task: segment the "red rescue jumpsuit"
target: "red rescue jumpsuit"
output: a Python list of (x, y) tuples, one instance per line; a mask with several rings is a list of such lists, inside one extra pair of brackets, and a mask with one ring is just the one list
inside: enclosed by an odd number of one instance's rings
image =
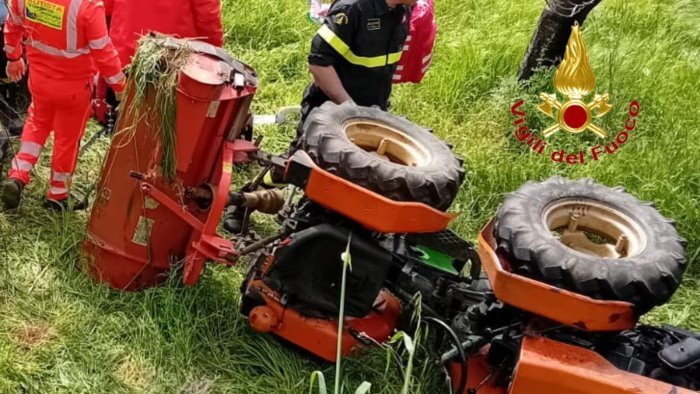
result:
[(5, 25), (5, 51), (9, 59), (19, 59), (22, 55), (22, 40), (26, 38), (27, 60), (31, 67), (29, 82), (32, 99), (23, 131), (20, 151), (13, 160), (9, 176), (26, 184), (30, 182), (30, 172), (35, 165), (50, 133), (54, 131), (54, 144), (50, 185), (47, 196), (51, 200), (62, 200), (67, 198), (72, 175), (76, 165), (79, 143), (89, 116), (93, 81), (98, 68), (116, 92), (124, 91), (125, 79), (117, 54), (108, 35), (103, 4), (101, 0), (14, 0), (11, 4), (10, 14)]
[(180, 38), (195, 38), (219, 46), (223, 46), (223, 30), (222, 26), (220, 0), (110, 0), (113, 4), (113, 9), (110, 30), (110, 35), (117, 50), (121, 61), (124, 66), (129, 65), (135, 52), (137, 41), (141, 36), (150, 32), (157, 32), (176, 36)]

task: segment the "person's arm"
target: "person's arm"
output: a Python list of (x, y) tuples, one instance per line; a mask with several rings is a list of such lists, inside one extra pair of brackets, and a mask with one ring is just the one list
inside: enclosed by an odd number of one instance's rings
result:
[(25, 32), (17, 3), (16, 1), (12, 1), (4, 27), (4, 40), (5, 44), (3, 49), (9, 61), (17, 61), (21, 59), (23, 53), (22, 42)]
[(224, 43), (224, 36), (221, 15), (221, 9), (220, 0), (193, 0), (193, 5), (192, 7), (197, 35), (204, 38), (204, 41), (221, 48)]
[(309, 68), (314, 80), (314, 82), (331, 100), (337, 104), (341, 104), (349, 100), (352, 100), (346, 90), (343, 86), (339, 77), (334, 67), (332, 66), (321, 66), (310, 64)]
[(351, 53), (350, 46), (360, 18), (359, 11), (355, 3), (346, 2), (344, 3), (336, 3), (331, 8), (321, 27), (313, 38), (310, 53), (308, 58), (309, 68), (315, 83), (330, 99), (339, 104), (352, 99), (343, 85), (334, 65)]
[(84, 19), (85, 32), (91, 54), (100, 73), (116, 93), (120, 93), (124, 90), (126, 79), (116, 50), (113, 45), (108, 33), (105, 16), (105, 10), (102, 2), (85, 2), (85, 7), (81, 15)]

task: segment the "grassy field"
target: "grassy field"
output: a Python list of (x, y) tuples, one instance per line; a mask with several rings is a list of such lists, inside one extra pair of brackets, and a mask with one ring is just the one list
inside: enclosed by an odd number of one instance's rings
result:
[[(573, 178), (592, 177), (605, 184), (622, 185), (642, 199), (652, 201), (666, 215), (677, 220), (680, 233), (688, 240), (689, 270), (683, 286), (669, 304), (655, 310), (647, 319), (700, 330), (700, 267), (696, 264), (700, 248), (700, 111), (695, 107), (700, 100), (700, 7), (696, 0), (604, 0), (587, 21), (585, 36), (600, 92), (610, 92), (615, 108), (601, 123), (608, 131), (621, 131), (628, 102), (637, 99), (642, 107), (637, 128), (628, 143), (616, 155), (578, 167), (555, 164), (519, 145), (513, 136), (511, 105), (522, 97), (528, 104), (529, 125), (540, 130), (550, 123), (535, 114), (536, 95), (541, 91), (552, 92), (551, 72), (544, 72), (528, 88), (517, 86), (514, 76), (542, 7), (542, 1), (470, 0), (437, 0), (440, 32), (433, 68), (422, 85), (397, 87), (392, 110), (433, 129), (465, 157), (469, 174), (453, 210), (462, 214), (453, 227), (471, 240), (497, 208), (504, 195), (526, 181), (561, 174)], [(86, 392), (209, 393), (299, 393), (307, 391), (310, 372), (319, 368), (332, 377), (332, 368), (300, 356), (270, 338), (253, 334), (237, 311), (241, 271), (210, 267), (197, 288), (184, 288), (175, 283), (138, 294), (119, 293), (95, 284), (78, 269), (78, 256), (87, 214), (53, 216), (40, 208), (50, 163), (45, 155), (19, 215), (0, 215), (0, 393)], [(304, 57), (315, 28), (306, 18), (304, 0), (224, 0), (227, 47), (234, 55), (255, 67), (262, 79), (254, 110), (269, 114), (281, 106), (297, 104), (308, 78)], [(374, 393), (398, 393), (401, 379), (395, 365), (385, 374), (385, 354), (377, 352), (347, 361), (347, 387), (356, 387), (361, 380), (372, 381)], [(80, 161), (76, 184), (87, 185), (95, 180), (109, 141), (102, 141)], [(266, 149), (282, 151), (291, 139), (291, 129), (264, 129)], [(441, 389), (439, 375), (418, 369), (420, 383), (413, 391), (433, 394)], [(592, 144), (592, 140), (555, 136), (554, 140), (571, 151)]]

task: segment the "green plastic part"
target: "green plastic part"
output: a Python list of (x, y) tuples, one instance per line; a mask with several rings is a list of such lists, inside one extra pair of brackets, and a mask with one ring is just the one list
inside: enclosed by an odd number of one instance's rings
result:
[(453, 259), (449, 256), (439, 252), (422, 245), (418, 245), (412, 248), (413, 250), (421, 254), (421, 260), (427, 265), (439, 270), (449, 273), (457, 275), (460, 273), (454, 268)]

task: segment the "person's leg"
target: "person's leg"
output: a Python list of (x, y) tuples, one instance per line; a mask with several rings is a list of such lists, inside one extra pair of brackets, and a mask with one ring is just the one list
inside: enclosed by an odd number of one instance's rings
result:
[[(317, 91), (313, 84), (309, 84), (305, 90), (303, 96), (300, 113), (301, 117), (297, 129), (296, 133), (286, 153), (288, 157), (292, 155), (297, 148), (297, 142), (303, 131), (302, 127), (308, 116), (313, 109), (321, 105), (323, 101), (320, 97), (326, 97)], [(237, 234), (241, 232), (247, 216), (251, 214), (256, 208), (248, 206), (244, 204), (231, 204), (226, 207), (223, 218), (223, 227), (228, 233)], [(270, 198), (276, 199), (284, 196), (280, 193), (269, 192), (269, 189), (277, 187), (270, 183), (279, 182), (281, 181), (275, 178), (268, 172), (261, 183), (261, 188), (252, 189), (251, 184), (247, 184), (241, 188), (238, 192), (232, 195), (242, 197), (246, 193), (255, 193), (260, 197), (255, 199), (263, 201)]]
[(91, 85), (88, 81), (76, 82), (72, 83), (71, 96), (56, 107), (56, 112), (54, 122), (54, 144), (50, 185), (47, 195), (47, 200), (60, 202), (66, 200), (69, 196), (69, 190), (73, 173), (76, 166), (80, 141), (90, 114), (91, 96)]
[[(19, 107), (18, 102), (19, 84), (11, 81), (6, 74), (6, 68), (8, 60), (4, 51), (0, 51), (0, 121), (9, 134), (13, 136), (17, 136), (21, 134), (23, 125), (20, 113), (25, 109)], [(3, 30), (4, 24), (0, 24), (0, 48), (4, 46), (4, 35)]]
[(8, 178), (19, 180), (25, 185), (30, 182), (30, 173), (36, 164), (45, 143), (49, 135), (53, 128), (54, 110), (53, 105), (35, 96), (29, 108), (28, 115), (22, 134), (20, 148), (17, 154), (12, 160)]
[(26, 184), (30, 183), (30, 174), (37, 162), (44, 145), (52, 128), (53, 118), (54, 114), (53, 107), (50, 102), (46, 102), (35, 96), (33, 101), (29, 109), (28, 116), (23, 132), (19, 151), (11, 162), (11, 168), (8, 175), (8, 179), (2, 184), (2, 189), (0, 195), (4, 208), (10, 210), (16, 209), (19, 206), (22, 192)]
[(557, 66), (563, 57), (573, 24), (577, 22), (582, 25), (590, 12), (602, 0), (549, 0), (541, 15), (536, 29), (520, 67), (518, 74), (518, 81), (526, 81), (534, 75), (536, 68)]

